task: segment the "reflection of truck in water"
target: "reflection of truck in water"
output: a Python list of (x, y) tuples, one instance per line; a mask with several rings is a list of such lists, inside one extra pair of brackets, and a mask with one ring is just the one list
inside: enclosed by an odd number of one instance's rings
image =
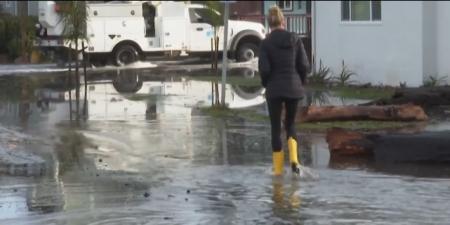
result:
[[(87, 35), (89, 40), (87, 51), (93, 58), (108, 58), (118, 65), (128, 64), (134, 62), (147, 55), (164, 55), (168, 53), (172, 55), (179, 55), (183, 53), (190, 55), (200, 55), (211, 51), (211, 39), (214, 33), (211, 12), (218, 13), (199, 4), (189, 4), (184, 2), (154, 1), (130, 1), (126, 2), (120, 1), (105, 3), (88, 3), (88, 14)], [(237, 21), (230, 20), (228, 35), (229, 56), (239, 61), (247, 61), (257, 56), (259, 43), (263, 39), (265, 31), (263, 25), (255, 22)], [(39, 6), (39, 37), (34, 45), (51, 50), (68, 48), (68, 43), (64, 42), (61, 36), (64, 28), (60, 13), (63, 8), (57, 1), (40, 1)], [(219, 42), (219, 52), (223, 47), (223, 39), (224, 29), (221, 25), (218, 30)]]
[[(191, 117), (193, 107), (201, 107), (210, 106), (214, 94), (211, 89), (212, 87), (212, 82), (190, 80), (183, 78), (175, 78), (175, 80), (143, 80), (139, 74), (139, 70), (122, 70), (117, 72), (116, 76), (114, 80), (99, 80), (88, 85), (88, 112), (90, 120), (121, 120), (133, 118), (136, 119), (154, 119), (158, 116), (170, 117), (174, 115), (184, 117)], [(250, 88), (245, 88), (227, 84), (226, 91), (226, 102), (230, 108), (239, 108), (250, 107), (260, 105), (265, 102), (263, 95), (264, 89), (260, 87)], [(68, 92), (66, 92), (66, 99), (68, 99)], [(81, 93), (85, 93), (82, 89)]]

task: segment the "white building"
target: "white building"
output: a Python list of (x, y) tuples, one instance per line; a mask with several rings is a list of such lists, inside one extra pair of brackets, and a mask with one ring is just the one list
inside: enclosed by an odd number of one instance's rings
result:
[(324, 66), (330, 67), (335, 76), (342, 69), (342, 59), (349, 69), (357, 73), (354, 79), (360, 83), (365, 83), (369, 82), (375, 85), (380, 84), (397, 86), (401, 83), (406, 83), (407, 86), (421, 86), (430, 76), (439, 77), (450, 76), (450, 9), (450, 2), (446, 1), (315, 1), (312, 6), (313, 30), (312, 47), (315, 58), (315, 68), (319, 68), (320, 59)]

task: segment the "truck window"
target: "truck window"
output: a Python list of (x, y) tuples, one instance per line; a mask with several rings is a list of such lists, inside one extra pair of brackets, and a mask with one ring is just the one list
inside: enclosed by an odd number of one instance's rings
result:
[(210, 10), (206, 8), (189, 8), (189, 12), (190, 18), (191, 23), (211, 23), (210, 19), (211, 10)]
[(155, 37), (155, 19), (156, 11), (154, 6), (153, 5), (149, 5), (146, 3), (145, 3), (142, 5), (143, 9), (143, 15), (145, 23), (146, 29), (145, 37)]

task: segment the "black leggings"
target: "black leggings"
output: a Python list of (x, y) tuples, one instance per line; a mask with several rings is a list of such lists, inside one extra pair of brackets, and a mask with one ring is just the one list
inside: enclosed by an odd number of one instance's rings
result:
[(285, 106), (285, 126), (287, 138), (291, 137), (297, 140), (296, 133), (295, 124), (295, 120), (298, 103), (300, 99), (290, 98), (270, 98), (272, 99), (267, 99), (267, 101), (271, 125), (272, 151), (282, 151), (281, 130), (281, 120), (282, 102)]

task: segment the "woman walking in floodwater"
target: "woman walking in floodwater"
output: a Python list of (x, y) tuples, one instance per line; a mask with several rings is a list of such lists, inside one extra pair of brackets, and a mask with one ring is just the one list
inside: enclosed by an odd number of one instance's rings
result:
[(285, 108), (285, 119), (284, 124), (287, 136), (287, 140), (291, 167), (293, 172), (299, 174), (299, 165), (297, 153), (297, 140), (295, 125), (295, 119), (298, 103), (303, 96), (303, 86), (306, 80), (306, 76), (310, 71), (310, 66), (301, 38), (295, 34), (286, 31), (283, 13), (277, 6), (269, 8), (268, 24), (271, 30), (270, 34), (263, 40), (260, 47), (259, 60), (259, 72), (261, 76), (262, 84), (266, 89), (266, 96), (271, 124), (271, 133), (273, 156), (273, 171), (274, 175), (283, 175), (284, 153), (282, 148), (281, 133), (281, 115), (283, 103)]

